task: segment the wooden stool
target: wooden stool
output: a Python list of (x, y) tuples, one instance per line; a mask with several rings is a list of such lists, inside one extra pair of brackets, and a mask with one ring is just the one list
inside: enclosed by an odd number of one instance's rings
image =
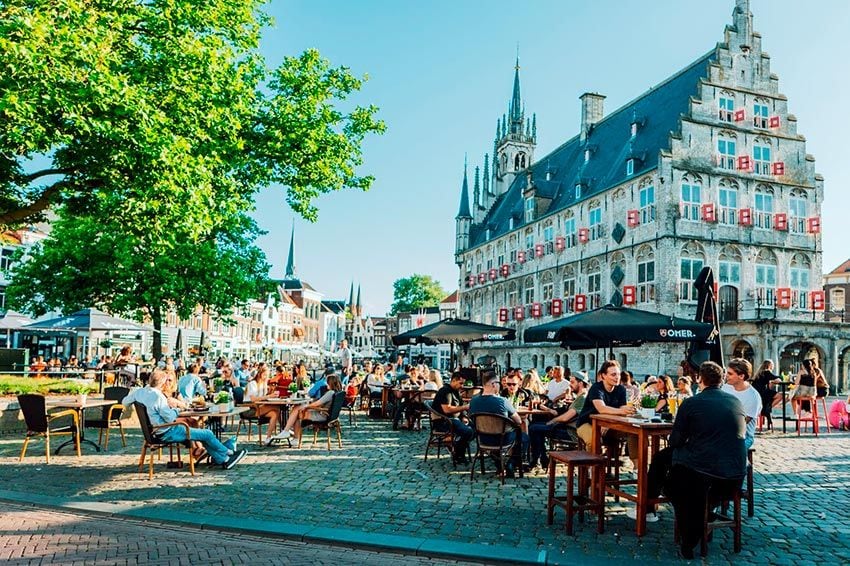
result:
[[(796, 407), (796, 424), (798, 436), (800, 436), (803, 423), (811, 423), (813, 434), (817, 437), (819, 434), (819, 419), (817, 402), (817, 398), (813, 396), (808, 397), (795, 397), (794, 400)], [(810, 405), (810, 417), (802, 417), (802, 404), (804, 401), (808, 401)]]
[[(705, 514), (705, 527), (700, 542), (700, 557), (706, 557), (708, 543), (714, 529), (727, 527), (733, 530), (733, 552), (740, 553), (742, 546), (742, 536), (741, 499), (744, 491), (740, 489), (735, 491), (731, 501), (733, 505), (733, 512), (731, 516), (728, 515), (728, 500), (720, 502), (722, 506), (721, 514), (713, 514), (718, 502), (713, 498), (713, 494), (709, 492), (707, 496)], [(678, 523), (674, 521), (674, 540), (678, 545), (680, 541)]]
[[(748, 458), (747, 473), (744, 486), (741, 490), (741, 498), (747, 500), (747, 517), (754, 517), (754, 486), (753, 463), (754, 448), (750, 448), (748, 451)], [(722, 509), (722, 513), (727, 514), (728, 502), (724, 502)]]
[[(549, 452), (547, 519), (547, 524), (552, 526), (554, 519), (554, 507), (558, 506), (564, 509), (566, 514), (566, 531), (568, 535), (573, 535), (573, 513), (580, 512), (580, 521), (584, 523), (584, 511), (594, 511), (597, 515), (597, 533), (604, 533), (604, 507), (605, 469), (606, 459), (602, 456), (583, 451)], [(559, 463), (567, 466), (567, 486), (566, 497), (555, 497), (555, 475), (556, 467)], [(574, 493), (574, 472), (577, 468), (579, 475), (578, 494)], [(590, 470), (590, 476), (586, 473)]]
[(831, 432), (831, 426), (829, 420), (829, 412), (826, 403), (826, 397), (817, 397), (821, 402), (823, 409), (823, 413), (825, 417), (825, 422), (827, 433)]
[(773, 430), (772, 414), (759, 414), (758, 418), (757, 425), (758, 432), (762, 432), (765, 420), (767, 423), (767, 430)]

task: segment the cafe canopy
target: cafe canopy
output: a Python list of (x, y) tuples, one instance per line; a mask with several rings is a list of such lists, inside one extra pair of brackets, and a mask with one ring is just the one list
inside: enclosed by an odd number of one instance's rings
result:
[(476, 341), (503, 341), (515, 339), (515, 330), (513, 329), (478, 323), (463, 319), (449, 318), (396, 335), (392, 339), (395, 345), (409, 345), (423, 344), (428, 345), (466, 343)]

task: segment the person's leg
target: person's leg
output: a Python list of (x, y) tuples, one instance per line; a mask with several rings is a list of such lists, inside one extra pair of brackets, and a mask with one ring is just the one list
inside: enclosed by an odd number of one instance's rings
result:
[(705, 528), (706, 499), (710, 483), (708, 477), (683, 466), (677, 465), (672, 468), (665, 489), (668, 493), (673, 505), (679, 532), (681, 550), (684, 557), (693, 557), (693, 549), (701, 539)]
[(279, 417), (279, 411), (274, 407), (266, 406), (261, 408), (257, 416), (261, 418), (264, 417), (269, 419), (266, 432), (266, 440), (270, 439), (273, 433), (276, 429)]
[[(224, 463), (228, 457), (228, 448), (220, 442), (210, 430), (191, 428), (189, 431), (189, 440), (201, 442), (213, 461), (218, 464)], [(162, 437), (167, 441), (181, 441), (186, 440), (186, 435), (185, 428), (181, 426), (174, 426)]]
[(465, 461), (469, 443), (474, 435), (473, 429), (457, 418), (452, 419), (454, 433), (453, 444), (454, 456), (456, 461)]
[(639, 448), (638, 439), (637, 435), (630, 434), (626, 437), (629, 456), (632, 462), (633, 467), (636, 472), (638, 471), (638, 460)]
[(592, 424), (586, 423), (577, 428), (576, 433), (579, 438), (585, 445), (586, 450), (590, 451), (592, 444)]
[(531, 423), (529, 426), (529, 439), (531, 448), (530, 465), (535, 465), (543, 458), (545, 458), (545, 445), (546, 439), (552, 427), (544, 423)]
[(667, 447), (656, 453), (650, 464), (647, 476), (647, 487), (648, 497), (652, 499), (657, 498), (661, 495), (665, 480), (672, 466), (672, 447)]

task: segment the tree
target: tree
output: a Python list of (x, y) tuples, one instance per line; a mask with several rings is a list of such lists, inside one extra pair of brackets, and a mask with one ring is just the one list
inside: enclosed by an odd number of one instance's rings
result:
[(279, 68), (269, 71), (258, 51), (260, 31), (271, 22), (260, 10), (263, 0), (112, 0), (5, 0), (0, 3), (0, 227), (40, 220), (47, 208), (63, 205), (65, 213), (120, 216), (124, 229), (152, 242), (168, 239), (161, 232), (174, 229), (198, 239), (216, 229), (222, 217), (251, 208), (257, 190), (276, 182), (284, 187), (287, 203), (304, 218), (316, 220), (315, 198), (324, 193), (345, 188), (368, 189), (374, 179), (354, 172), (362, 162), (361, 143), (366, 135), (385, 131), (374, 106), (352, 106), (346, 114), (333, 105), (361, 88), (362, 81), (343, 67), (334, 68), (314, 50), (286, 59)]
[(393, 285), (394, 291), (394, 301), (391, 307), (390, 314), (394, 316), (401, 312), (410, 312), (420, 308), (437, 306), (446, 295), (439, 282), (435, 280), (429, 275), (414, 274), (409, 277), (396, 280)]
[(244, 301), (264, 296), (274, 288), (266, 275), (269, 269), (262, 251), (252, 244), (259, 231), (253, 221), (244, 214), (231, 217), (226, 227), (217, 229), (202, 240), (194, 241), (173, 230), (171, 241), (158, 252), (151, 253), (147, 242), (122, 229), (121, 223), (90, 217), (72, 217), (62, 214), (54, 226), (48, 239), (32, 248), (28, 258), (15, 264), (10, 285), (7, 290), (9, 303), (37, 315), (53, 310), (68, 312), (93, 306), (139, 320), (150, 319), (155, 329), (153, 347), (154, 358), (161, 357), (161, 330), (167, 309), (174, 309), (180, 318), (189, 319), (198, 306), (226, 321)]

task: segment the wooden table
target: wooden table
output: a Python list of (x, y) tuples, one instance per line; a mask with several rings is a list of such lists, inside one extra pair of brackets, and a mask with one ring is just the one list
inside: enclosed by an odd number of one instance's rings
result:
[(649, 461), (648, 452), (651, 447), (653, 456), (658, 450), (660, 438), (668, 436), (672, 429), (672, 423), (665, 422), (655, 423), (640, 418), (598, 414), (590, 416), (593, 429), (591, 452), (595, 454), (602, 454), (602, 429), (605, 428), (625, 434), (636, 435), (638, 440), (637, 469), (637, 493), (633, 494), (623, 491), (617, 486), (605, 486), (605, 492), (636, 502), (636, 533), (639, 537), (646, 533), (646, 513), (649, 506), (665, 501), (666, 498), (649, 499), (647, 478)]
[[(101, 447), (96, 443), (85, 438), (85, 409), (90, 408), (96, 408), (108, 406), (119, 403), (119, 401), (99, 399), (87, 399), (85, 404), (81, 404), (78, 399), (48, 399), (45, 405), (49, 408), (55, 408), (72, 409), (77, 413), (79, 420), (79, 426), (80, 444), (87, 443), (94, 447), (98, 453)], [(59, 451), (66, 446), (74, 444), (74, 439), (72, 435), (72, 438), (57, 447), (55, 454), (59, 454)]]
[(280, 413), (279, 426), (283, 427), (287, 421), (291, 407), (310, 403), (314, 400), (308, 397), (302, 398), (295, 398), (289, 397), (285, 398), (271, 397), (257, 401), (252, 401), (251, 404), (257, 406), (272, 406), (277, 407)]
[(217, 406), (212, 404), (208, 410), (201, 411), (189, 409), (178, 412), (180, 417), (194, 417), (208, 420), (210, 423), (214, 420), (218, 426), (208, 426), (214, 433), (216, 437), (220, 440), (223, 429), (223, 420), (232, 417), (237, 416), (249, 410), (249, 406), (239, 406), (233, 407), (230, 411), (224, 412), (217, 411), (213, 412), (212, 408)]

